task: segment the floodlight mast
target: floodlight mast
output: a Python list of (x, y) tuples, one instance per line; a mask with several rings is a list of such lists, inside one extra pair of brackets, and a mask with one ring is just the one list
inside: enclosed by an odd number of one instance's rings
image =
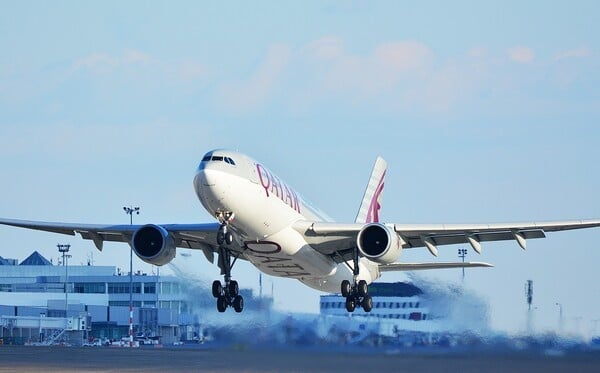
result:
[[(461, 248), (459, 248), (458, 251), (458, 256), (463, 259), (462, 260), (463, 264), (465, 261), (465, 257), (467, 254), (467, 249)], [(464, 283), (465, 273), (465, 269), (463, 265), (462, 270), (462, 279)]]
[(62, 255), (62, 263), (64, 267), (65, 265), (65, 282), (64, 286), (65, 300), (65, 318), (67, 317), (68, 309), (68, 265), (67, 261), (70, 256), (71, 258), (71, 255), (66, 254), (69, 252), (70, 248), (70, 244), (57, 244), (58, 249), (59, 251)]
[[(130, 251), (129, 286), (129, 306), (130, 310), (129, 329), (129, 343), (130, 347), (133, 347), (133, 303), (132, 299), (133, 289), (133, 278), (132, 265), (133, 249), (130, 244)], [(129, 208), (128, 206), (123, 207), (124, 212), (130, 216), (130, 225), (134, 224), (133, 223), (133, 213), (139, 215), (140, 207), (132, 207), (130, 204)]]

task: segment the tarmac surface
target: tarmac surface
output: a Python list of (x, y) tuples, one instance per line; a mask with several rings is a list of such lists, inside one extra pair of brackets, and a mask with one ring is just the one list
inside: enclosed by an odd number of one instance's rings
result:
[(499, 353), (434, 353), (430, 352), (416, 353), (371, 350), (367, 353), (356, 351), (336, 351), (292, 349), (256, 350), (247, 349), (241, 350), (234, 349), (144, 348), (135, 349), (100, 347), (45, 347), (23, 346), (0, 346), (0, 372), (188, 372), (373, 372), (428, 371), (471, 372), (522, 372), (541, 371), (545, 373), (556, 372), (600, 372), (600, 352), (591, 351), (565, 354), (561, 353), (537, 353), (531, 354), (515, 352)]

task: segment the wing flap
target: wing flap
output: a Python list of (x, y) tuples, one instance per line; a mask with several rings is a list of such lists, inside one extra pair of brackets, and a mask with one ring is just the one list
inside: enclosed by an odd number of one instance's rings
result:
[(441, 262), (437, 263), (396, 263), (385, 265), (379, 265), (379, 270), (382, 272), (407, 271), (437, 269), (463, 268), (484, 267), (493, 267), (493, 265), (488, 263), (482, 262)]
[[(407, 244), (405, 248), (413, 248), (426, 246), (422, 239), (423, 236), (430, 238), (435, 245), (470, 244), (468, 237), (472, 237), (479, 242), (513, 240), (514, 238), (512, 231), (497, 231), (474, 233), (462, 232), (464, 233), (455, 233), (445, 234), (437, 232), (430, 232), (427, 234), (418, 236), (414, 236), (414, 232), (402, 232), (399, 232)], [(529, 230), (527, 231), (518, 231), (525, 239), (545, 238), (546, 237), (543, 230)]]

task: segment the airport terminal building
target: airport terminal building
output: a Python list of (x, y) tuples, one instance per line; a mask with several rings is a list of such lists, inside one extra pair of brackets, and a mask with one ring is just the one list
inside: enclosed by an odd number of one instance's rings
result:
[[(0, 337), (5, 343), (10, 340), (18, 342), (41, 342), (63, 329), (74, 335), (76, 340), (86, 340), (90, 337), (118, 339), (129, 335), (129, 313), (130, 277), (128, 273), (121, 275), (114, 266), (71, 266), (55, 265), (35, 251), (19, 264), (17, 260), (0, 258), (0, 312), (1, 322)], [(159, 336), (163, 344), (197, 336), (198, 319), (190, 311), (188, 297), (179, 280), (172, 276), (149, 275), (139, 272), (132, 275), (132, 294), (134, 335)]]

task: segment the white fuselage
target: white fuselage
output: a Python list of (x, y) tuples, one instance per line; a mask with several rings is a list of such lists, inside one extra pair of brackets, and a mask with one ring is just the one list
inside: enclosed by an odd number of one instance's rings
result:
[[(228, 225), (235, 232), (234, 237), (243, 249), (244, 256), (262, 272), (274, 276), (294, 278), (315, 289), (333, 293), (339, 292), (341, 280), (353, 280), (353, 275), (349, 267), (344, 263), (338, 264), (331, 258), (316, 251), (309, 245), (301, 234), (291, 226), (298, 221), (331, 221), (326, 215), (310, 205), (292, 188), (261, 164), (241, 153), (215, 150), (206, 154), (197, 171), (194, 181), (195, 191), (202, 204), (211, 215), (221, 212), (234, 212), (234, 217)], [(359, 279), (363, 279), (370, 283), (380, 276), (376, 264), (361, 257)]]

